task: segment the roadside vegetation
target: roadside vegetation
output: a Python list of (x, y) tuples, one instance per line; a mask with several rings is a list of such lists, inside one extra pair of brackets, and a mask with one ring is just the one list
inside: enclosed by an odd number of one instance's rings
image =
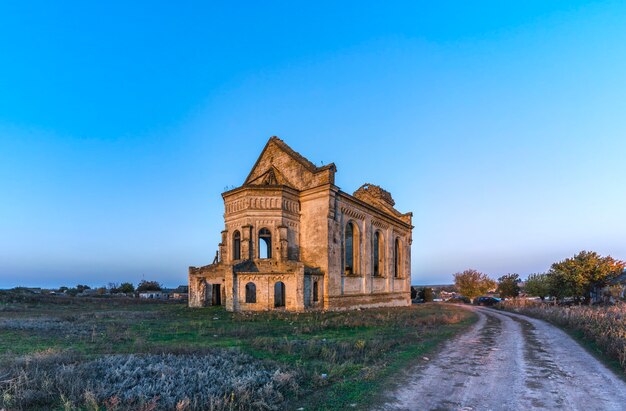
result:
[(612, 286), (612, 282), (623, 274), (626, 267), (626, 262), (615, 259), (610, 256), (602, 256), (594, 252), (582, 251), (573, 257), (554, 263), (548, 272), (541, 274), (532, 274), (526, 282), (525, 291), (527, 295), (537, 296), (543, 299), (550, 297), (560, 302), (569, 301), (588, 304), (593, 302), (594, 295), (597, 303), (603, 299), (610, 300), (620, 297), (618, 291), (625, 284)]
[(429, 304), (403, 308), (324, 313), (318, 312), (295, 314), (280, 312), (249, 314), (228, 313), (221, 308), (189, 309), (181, 304), (34, 296), (15, 299), (0, 295), (0, 409), (82, 409), (119, 410), (126, 409), (229, 410), (330, 409), (361, 408), (375, 399), (374, 392), (396, 372), (434, 349), (442, 342), (471, 324), (475, 318), (470, 312), (454, 306)]

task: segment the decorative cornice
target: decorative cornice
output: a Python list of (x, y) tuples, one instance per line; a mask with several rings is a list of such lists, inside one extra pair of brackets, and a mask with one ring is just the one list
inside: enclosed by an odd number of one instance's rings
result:
[(365, 214), (361, 213), (350, 207), (342, 206), (341, 209), (342, 213), (350, 217), (355, 218), (361, 220), (365, 220)]
[(251, 197), (245, 197), (225, 203), (225, 214), (231, 214), (247, 210), (282, 210), (296, 214), (300, 212), (300, 206), (298, 201), (288, 199), (279, 197), (263, 197), (255, 196)]
[(379, 228), (384, 229), (388, 229), (390, 226), (390, 224), (376, 219), (372, 219), (372, 225)]

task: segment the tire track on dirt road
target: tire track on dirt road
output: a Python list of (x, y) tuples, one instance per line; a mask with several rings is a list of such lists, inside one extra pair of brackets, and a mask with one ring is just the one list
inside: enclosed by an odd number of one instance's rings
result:
[(393, 410), (504, 410), (553, 409), (584, 410), (626, 410), (626, 383), (581, 347), (564, 332), (545, 322), (520, 315), (481, 307), (464, 306), (479, 315), (478, 322), (467, 332), (449, 341), (434, 359), (413, 367), (400, 379), (394, 392), (388, 394), (388, 403), (376, 409)]

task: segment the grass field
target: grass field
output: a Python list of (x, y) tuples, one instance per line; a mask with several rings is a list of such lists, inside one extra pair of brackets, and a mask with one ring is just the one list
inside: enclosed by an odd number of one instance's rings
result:
[(117, 300), (87, 300), (57, 297), (48, 299), (6, 300), (0, 303), (0, 408), (115, 409), (320, 409), (363, 409), (376, 400), (381, 389), (400, 370), (473, 322), (472, 314), (455, 306), (430, 304), (403, 308), (324, 313), (318, 312), (295, 314), (280, 312), (249, 314), (230, 314), (221, 308), (189, 309), (181, 304), (140, 304)]

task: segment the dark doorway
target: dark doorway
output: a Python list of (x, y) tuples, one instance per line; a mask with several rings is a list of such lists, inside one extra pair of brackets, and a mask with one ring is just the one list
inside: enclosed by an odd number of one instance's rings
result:
[(276, 308), (281, 307), (285, 307), (285, 284), (282, 282), (278, 282), (275, 284), (274, 297), (275, 306)]
[(221, 285), (217, 284), (212, 284), (212, 305), (215, 306), (220, 306), (221, 304)]

